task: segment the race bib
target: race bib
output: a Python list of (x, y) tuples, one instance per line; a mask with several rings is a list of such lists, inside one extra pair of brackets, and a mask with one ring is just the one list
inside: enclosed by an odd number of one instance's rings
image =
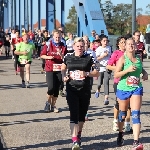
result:
[(53, 71), (61, 71), (61, 68), (62, 64), (53, 64)]
[(21, 61), (20, 59), (20, 64), (27, 64), (28, 61), (24, 59), (22, 59)]
[(79, 72), (79, 70), (74, 70), (76, 71), (70, 71), (70, 78), (73, 80), (84, 80), (86, 78), (82, 76), (81, 76)]
[(127, 79), (127, 84), (128, 86), (137, 87), (139, 86), (139, 78), (138, 78), (134, 76), (129, 76)]

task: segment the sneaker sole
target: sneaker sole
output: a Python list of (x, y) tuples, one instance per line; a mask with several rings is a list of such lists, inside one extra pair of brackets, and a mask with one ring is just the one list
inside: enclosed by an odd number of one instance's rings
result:
[(72, 147), (72, 150), (80, 150), (80, 146), (78, 145), (76, 145)]

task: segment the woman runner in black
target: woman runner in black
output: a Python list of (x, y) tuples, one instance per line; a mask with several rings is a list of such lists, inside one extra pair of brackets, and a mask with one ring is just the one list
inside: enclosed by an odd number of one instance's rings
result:
[[(98, 77), (99, 75), (98, 66), (97, 68), (95, 60), (90, 54), (86, 54), (88, 53), (84, 51), (84, 41), (83, 39), (78, 37), (79, 38), (75, 38), (73, 46), (74, 51), (75, 52), (71, 54), (67, 54), (64, 58), (64, 59), (61, 70), (62, 70), (62, 78), (65, 83), (66, 81), (66, 90), (67, 94), (66, 98), (69, 106), (70, 116), (70, 125), (73, 143), (72, 150), (78, 150), (80, 149), (81, 141), (81, 134), (84, 122), (85, 122), (85, 116), (87, 112), (90, 101), (91, 95), (90, 77)], [(91, 67), (94, 67), (94, 70), (90, 73)]]

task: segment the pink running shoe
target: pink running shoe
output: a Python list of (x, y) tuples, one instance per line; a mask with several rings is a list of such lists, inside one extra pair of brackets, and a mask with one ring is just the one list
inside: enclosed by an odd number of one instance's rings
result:
[(20, 72), (20, 67), (18, 67), (17, 70), (17, 72)]
[(132, 150), (143, 150), (143, 145), (140, 143), (135, 143), (134, 141)]

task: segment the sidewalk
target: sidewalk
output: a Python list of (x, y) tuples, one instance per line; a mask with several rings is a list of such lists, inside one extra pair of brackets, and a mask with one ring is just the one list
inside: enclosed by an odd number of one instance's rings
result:
[[(47, 86), (45, 80), (45, 74), (40, 74), (41, 66), (41, 60), (33, 60), (32, 68), (31, 73), (31, 89), (24, 89), (20, 88), (21, 82), (19, 75), (16, 76), (13, 67), (13, 60), (9, 59), (10, 60), (0, 60), (0, 129), (2, 134), (8, 150), (67, 150), (71, 149), (71, 138), (69, 124), (69, 113), (67, 104), (65, 98), (59, 97), (57, 103), (57, 107), (61, 109), (61, 112), (57, 114), (53, 113), (44, 113), (43, 110), (46, 100), (46, 96)], [(115, 97), (113, 91), (113, 81), (110, 82), (110, 103), (107, 107), (103, 105), (103, 93), (102, 94), (99, 99), (95, 99), (92, 93), (91, 104), (89, 110), (89, 117), (90, 121), (86, 122), (85, 125), (82, 136), (82, 150), (130, 150), (131, 148), (133, 135), (131, 134), (124, 136), (125, 140), (125, 146), (121, 147), (116, 147), (117, 132), (112, 132), (113, 110), (113, 106), (115, 102)], [(144, 145), (144, 150), (150, 150), (150, 100), (150, 81), (145, 81), (147, 82), (143, 82), (144, 87), (143, 106), (142, 104), (141, 115), (142, 128), (141, 131), (141, 141)], [(144, 60), (144, 67), (150, 75), (150, 60)], [(94, 85), (93, 89), (96, 89), (96, 81), (94, 81), (95, 85)]]

